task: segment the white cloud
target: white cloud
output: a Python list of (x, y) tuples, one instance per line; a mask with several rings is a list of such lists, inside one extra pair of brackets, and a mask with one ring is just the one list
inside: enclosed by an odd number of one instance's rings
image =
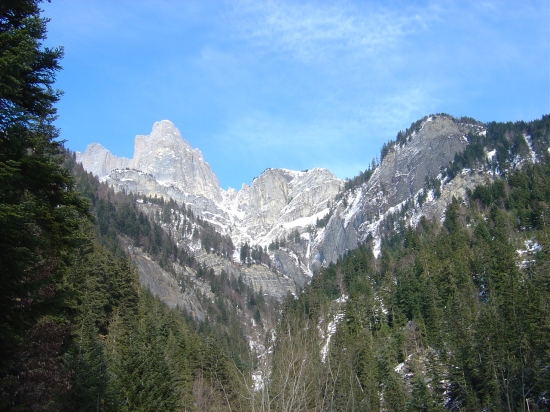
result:
[(401, 40), (410, 33), (426, 28), (426, 21), (432, 17), (428, 9), (422, 14), (410, 14), (403, 10), (394, 10), (370, 7), (366, 5), (359, 6), (343, 3), (328, 5), (324, 3), (278, 2), (240, 2), (234, 10), (231, 20), (237, 24), (236, 35), (257, 49), (289, 55), (294, 58), (306, 62), (323, 60), (338, 54), (340, 59), (342, 53), (351, 57), (366, 57), (381, 53), (385, 54), (398, 45)]
[(391, 133), (396, 133), (408, 119), (418, 119), (429, 114), (427, 111), (435, 110), (438, 106), (437, 102), (432, 96), (431, 86), (427, 82), (408, 89), (405, 89), (396, 94), (390, 95), (386, 95), (365, 113), (365, 121), (372, 125), (380, 132), (384, 134)]

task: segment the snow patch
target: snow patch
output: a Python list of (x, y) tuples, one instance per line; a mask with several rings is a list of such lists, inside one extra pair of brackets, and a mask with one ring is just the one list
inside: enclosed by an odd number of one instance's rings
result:
[(335, 334), (338, 324), (343, 320), (344, 316), (344, 312), (340, 312), (335, 315), (333, 320), (328, 324), (326, 334), (327, 335), (323, 334), (322, 338), (326, 337), (326, 341), (321, 350), (321, 358), (323, 363), (325, 363), (329, 348), (331, 337)]
[(488, 161), (489, 162), (493, 162), (494, 159), (496, 155), (496, 149), (495, 149), (491, 151), (486, 153), (486, 157)]
[(253, 384), (252, 386), (254, 391), (257, 392), (263, 390), (264, 386), (263, 372), (260, 370), (256, 370), (258, 371), (253, 372), (252, 377)]
[(302, 217), (290, 222), (283, 223), (282, 225), (284, 229), (292, 229), (298, 227), (306, 227), (311, 225), (315, 225), (318, 219), (322, 219), (329, 213), (329, 209), (325, 207), (325, 209), (318, 213), (308, 217)]
[(351, 219), (355, 216), (362, 204), (363, 195), (363, 191), (361, 187), (356, 194), (352, 204), (351, 207), (348, 208), (344, 217), (344, 227), (347, 227)]
[(533, 149), (532, 139), (530, 135), (528, 135), (524, 134), (523, 136), (528, 146), (530, 154), (531, 160), (534, 163), (538, 162), (537, 161), (537, 157), (536, 153)]
[(542, 246), (537, 242), (531, 239), (524, 242), (525, 249), (520, 249), (516, 251), (518, 255), (523, 256), (524, 254), (531, 253), (535, 253), (541, 250)]
[(347, 302), (348, 298), (348, 295), (343, 295), (337, 299), (336, 302), (339, 303), (343, 303)]
[(527, 267), (536, 262), (536, 259), (525, 259), (525, 258), (532, 255), (541, 250), (542, 250), (542, 246), (533, 240), (532, 239), (524, 242), (525, 249), (520, 249), (516, 250), (516, 251), (520, 258), (524, 258), (524, 259), (516, 263), (517, 266), (523, 269), (527, 268)]

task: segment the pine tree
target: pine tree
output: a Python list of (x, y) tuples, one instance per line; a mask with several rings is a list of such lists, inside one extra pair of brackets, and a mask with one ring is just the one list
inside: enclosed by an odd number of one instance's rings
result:
[(41, 47), (46, 35), (46, 19), (40, 17), (39, 0), (22, 0), (14, 2), (3, 2), (0, 6), (0, 112), (0, 351), (2, 355), (0, 361), (0, 394), (5, 409), (13, 406), (12, 396), (17, 393), (29, 408), (48, 408), (54, 397), (66, 388), (66, 379), (60, 375), (62, 368), (52, 366), (52, 372), (41, 384), (42, 395), (37, 398), (26, 395), (26, 391), (35, 390), (25, 383), (38, 374), (28, 370), (30, 364), (24, 348), (48, 341), (49, 330), (39, 326), (47, 324), (54, 330), (59, 329), (56, 339), (61, 341), (59, 348), (49, 352), (53, 363), (61, 355), (63, 341), (68, 335), (69, 330), (58, 315), (64, 306), (60, 293), (66, 259), (75, 245), (81, 218), (87, 214), (87, 204), (75, 193), (69, 172), (61, 166), (63, 155), (62, 143), (56, 141), (57, 131), (53, 125), (56, 103), (61, 93), (52, 87), (62, 54), (61, 48), (51, 49)]

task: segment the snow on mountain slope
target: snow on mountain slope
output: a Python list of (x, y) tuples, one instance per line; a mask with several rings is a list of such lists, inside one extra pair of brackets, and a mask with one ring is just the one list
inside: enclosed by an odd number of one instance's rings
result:
[[(411, 133), (404, 144), (394, 144), (382, 161), (376, 168), (368, 181), (356, 189), (346, 192), (335, 206), (331, 217), (325, 229), (315, 236), (311, 249), (312, 256), (311, 265), (313, 270), (329, 262), (334, 262), (347, 251), (356, 248), (359, 242), (364, 242), (369, 235), (374, 237), (375, 254), (379, 252), (378, 248), (380, 244), (379, 233), (380, 224), (390, 215), (401, 210), (407, 201), (411, 200), (418, 209), (416, 198), (425, 185), (426, 177), (436, 177), (440, 172), (440, 168), (452, 161), (456, 153), (463, 151), (469, 143), (465, 135), (469, 132), (480, 133), (484, 131), (482, 126), (462, 124), (447, 116), (429, 116), (418, 130)], [(423, 210), (416, 213), (440, 217), (445, 209), (447, 197), (426, 203)], [(454, 195), (460, 196), (455, 190)]]
[[(325, 169), (314, 169), (307, 171), (296, 171), (285, 169), (267, 169), (249, 185), (244, 184), (240, 190), (230, 189), (226, 191), (222, 190), (216, 177), (204, 160), (200, 151), (192, 148), (181, 136), (180, 131), (170, 122), (165, 120), (154, 124), (151, 134), (135, 136), (134, 159), (118, 158), (99, 145), (91, 144), (84, 153), (76, 153), (77, 161), (82, 162), (85, 169), (93, 173), (119, 191), (173, 199), (190, 207), (196, 214), (213, 225), (219, 232), (230, 236), (237, 247), (245, 243), (266, 247), (276, 240), (286, 238), (296, 232), (302, 234), (328, 213), (328, 206), (343, 187), (343, 182)], [(303, 281), (288, 264), (289, 260), (296, 260), (298, 272), (310, 276), (308, 265), (294, 257), (293, 253), (280, 251), (276, 260), (279, 268), (289, 268), (289, 275)]]
[[(167, 121), (156, 122), (150, 135), (136, 137), (134, 159), (118, 159), (99, 145), (91, 144), (84, 154), (77, 154), (77, 160), (82, 162), (85, 168), (101, 177), (117, 190), (170, 198), (186, 204), (196, 214), (213, 225), (221, 233), (230, 236), (235, 246), (235, 261), (239, 260), (239, 247), (245, 243), (267, 247), (281, 241), (286, 246), (268, 250), (278, 272), (298, 285), (303, 285), (316, 269), (337, 259), (360, 243), (371, 238), (375, 256), (380, 253), (382, 227), (395, 224), (395, 219), (405, 219), (407, 224), (416, 225), (422, 216), (439, 220), (443, 219), (445, 209), (453, 197), (464, 198), (467, 190), (494, 178), (488, 169), (464, 170), (451, 179), (442, 178), (441, 170), (469, 145), (468, 133), (486, 136), (487, 131), (483, 125), (462, 123), (448, 115), (435, 115), (416, 122), (407, 135), (401, 134), (399, 143), (390, 144), (385, 156), (367, 181), (355, 188), (344, 190), (344, 182), (325, 169), (294, 171), (286, 169), (267, 169), (249, 185), (243, 184), (240, 190), (223, 190), (198, 149), (193, 149), (181, 136), (173, 124)], [(529, 159), (520, 158), (511, 165), (520, 165), (524, 161), (536, 162), (537, 158), (530, 136), (524, 135)], [(488, 164), (494, 164), (496, 151), (487, 149), (485, 154)]]

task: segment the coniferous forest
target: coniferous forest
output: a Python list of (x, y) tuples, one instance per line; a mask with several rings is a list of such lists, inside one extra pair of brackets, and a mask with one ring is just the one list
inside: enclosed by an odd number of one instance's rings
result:
[[(537, 163), (502, 170), (501, 178), (468, 191), (466, 199), (455, 199), (448, 205), (443, 223), (422, 218), (416, 227), (406, 226), (396, 216), (383, 233), (380, 257), (374, 258), (371, 239), (319, 271), (299, 294), (288, 296), (281, 305), (268, 301), (239, 280), (212, 274), (172, 241), (156, 220), (136, 208), (136, 195), (117, 193), (81, 168), (59, 140), (54, 123), (60, 92), (53, 87), (64, 51), (43, 47), (48, 22), (40, 17), (39, 0), (2, 2), (0, 14), (0, 411), (293, 411), (297, 410), (418, 411), (550, 411), (550, 154), (545, 150)], [(177, 309), (171, 309), (140, 286), (137, 269), (125, 253), (120, 239), (130, 239), (169, 271), (173, 261), (192, 268), (210, 283), (216, 300), (210, 303), (208, 320), (200, 321)], [(518, 138), (516, 147), (504, 138), (530, 128), (535, 144), (546, 145), (550, 131), (548, 115), (530, 124), (491, 124), (486, 138), (469, 137), (473, 144), (445, 169), (449, 176), (480, 161), (488, 139), (498, 143), (497, 161), (503, 166), (508, 152), (526, 150)], [(266, 361), (270, 372), (261, 385), (254, 385), (252, 374), (258, 366), (246, 340), (236, 310), (251, 312), (258, 323), (265, 317), (276, 318), (272, 352)], [(191, 230), (206, 250), (226, 257), (234, 254), (234, 244), (183, 205), (161, 199), (141, 199), (157, 206), (164, 217), (176, 212), (186, 216), (182, 231)], [(241, 264), (257, 261), (270, 266), (266, 251), (245, 244), (241, 249)], [(373, 161), (372, 167), (347, 185), (347, 191), (369, 179), (377, 163)], [(328, 340), (325, 333), (332, 323), (335, 332)], [(400, 132), (396, 144), (401, 144), (407, 133)]]
[[(126, 203), (122, 202), (115, 206), (101, 198), (99, 188), (88, 188), (88, 199), (76, 191), (76, 184), (86, 185), (85, 179), (76, 180), (65, 165), (69, 160), (54, 126), (55, 104), (62, 93), (52, 87), (63, 51), (41, 47), (46, 35), (46, 20), (40, 17), (38, 1), (3, 2), (0, 8), (0, 94), (0, 294), (0, 410), (61, 410), (74, 411), (97, 410), (213, 410), (215, 406), (240, 408), (238, 362), (229, 356), (229, 336), (226, 330), (195, 322), (168, 308), (140, 288), (136, 269), (120, 250), (110, 229), (102, 226), (109, 209), (119, 208), (118, 223), (123, 226)], [(173, 252), (167, 239), (160, 234), (151, 247), (152, 252), (169, 258)], [(142, 217), (141, 228), (158, 233), (158, 229)], [(231, 348), (240, 348), (233, 339)]]
[[(489, 185), (477, 187), (466, 201), (454, 200), (448, 207), (443, 225), (423, 219), (417, 227), (386, 233), (380, 259), (375, 259), (367, 246), (361, 246), (316, 275), (298, 299), (288, 299), (285, 303), (274, 359), (274, 373), (289, 366), (282, 361), (289, 351), (296, 355), (289, 380), (273, 380), (271, 391), (291, 397), (297, 384), (302, 389), (290, 400), (296, 409), (343, 410), (473, 410), (548, 410), (550, 381), (549, 242), (550, 167), (547, 158), (543, 163), (527, 167)], [(330, 342), (330, 348), (324, 362), (314, 359), (317, 329), (308, 326), (320, 324), (330, 312), (340, 313), (343, 318)], [(535, 252), (529, 259), (518, 262), (516, 250), (536, 243)], [(334, 304), (338, 297), (346, 303)]]

